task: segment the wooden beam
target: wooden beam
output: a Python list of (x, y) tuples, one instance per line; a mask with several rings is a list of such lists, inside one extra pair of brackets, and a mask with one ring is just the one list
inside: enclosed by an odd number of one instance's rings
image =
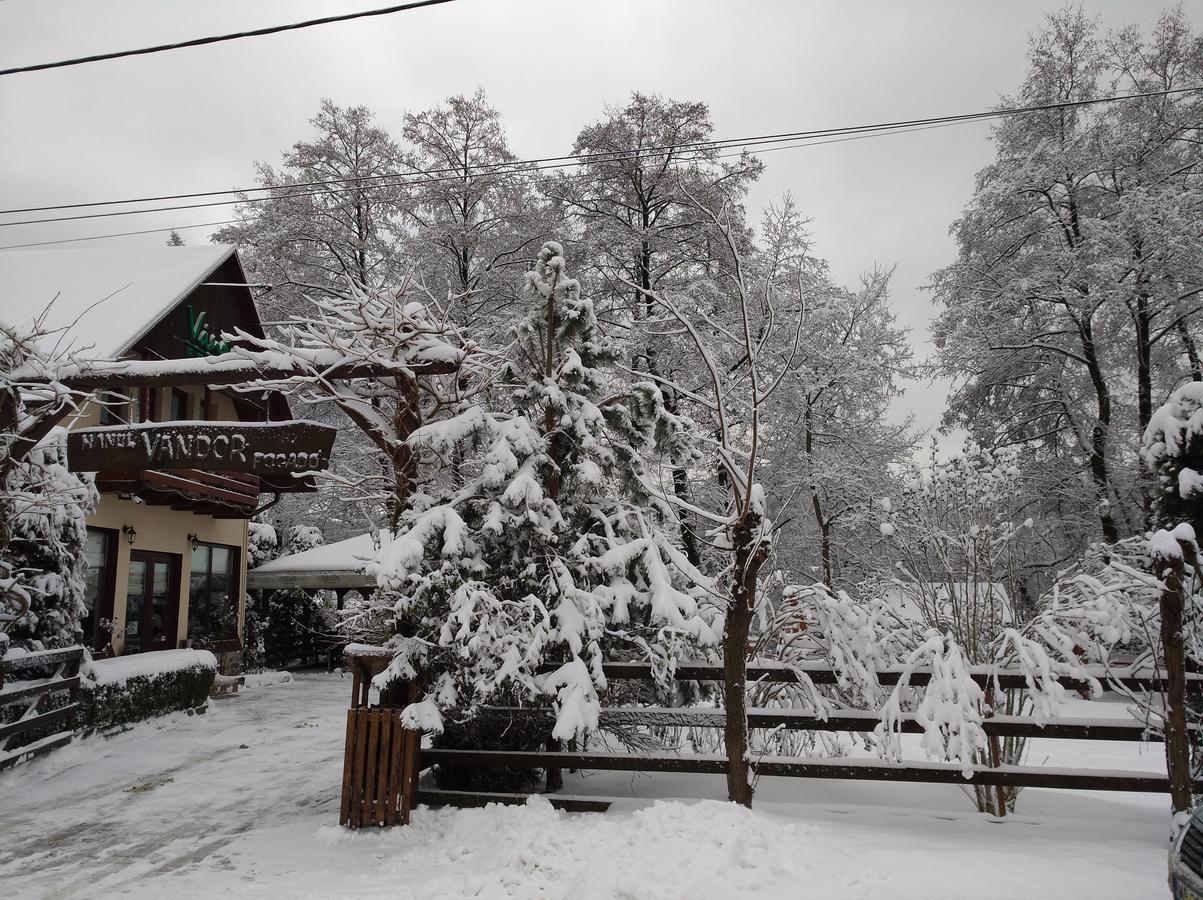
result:
[[(748, 682), (797, 683), (801, 680), (799, 672), (817, 685), (833, 685), (838, 683), (838, 673), (834, 672), (828, 663), (810, 663), (792, 666), (780, 664), (750, 662), (747, 668)], [(1160, 690), (1165, 678), (1164, 672), (1146, 669), (1136, 671), (1114, 666), (1110, 677), (1102, 665), (1083, 666), (1087, 674), (1098, 679), (1106, 691), (1109, 680), (1113, 680), (1130, 689)], [(607, 662), (602, 665), (607, 679), (653, 680), (650, 664), (643, 662)], [(684, 662), (676, 667), (674, 676), (677, 680), (722, 681), (722, 665)], [(1016, 670), (999, 670), (996, 677), (1002, 689), (1022, 689), (1027, 687), (1026, 677)], [(981, 686), (993, 682), (995, 675), (989, 666), (973, 666), (970, 675)], [(878, 670), (877, 677), (880, 684), (890, 686), (897, 684), (901, 674), (900, 668)], [(1088, 683), (1073, 676), (1060, 676), (1055, 679), (1063, 686), (1075, 690), (1088, 688)], [(910, 677), (910, 685), (925, 686), (930, 679), (930, 671), (919, 669)], [(1203, 674), (1191, 673), (1187, 683), (1197, 689), (1203, 687)], [(552, 672), (557, 665), (551, 664), (544, 669)]]
[[(1154, 773), (1019, 766), (971, 767), (968, 778), (955, 764), (914, 762), (893, 763), (877, 759), (764, 757), (751, 764), (758, 776), (769, 776), (935, 783), (962, 785), (991, 785), (1159, 793), (1169, 792), (1168, 777)], [(540, 768), (570, 768), (605, 771), (675, 772), (718, 775), (726, 773), (727, 757), (716, 754), (679, 755), (666, 753), (644, 754), (423, 749), (423, 762), (469, 767)], [(1196, 790), (1203, 789), (1203, 782), (1196, 782)]]
[(0, 740), (30, 731), (43, 728), (52, 723), (73, 720), (79, 708), (78, 703), (72, 703), (32, 717), (19, 720), (6, 725), (0, 725)]
[(80, 684), (79, 675), (68, 678), (59, 678), (41, 681), (23, 688), (7, 688), (0, 689), (0, 707), (9, 705), (20, 700), (43, 694), (60, 692), (69, 690), (73, 691), (78, 689)]
[[(283, 354), (264, 351), (238, 353), (184, 360), (145, 360), (97, 361), (65, 367), (58, 373), (58, 381), (71, 390), (86, 392), (140, 387), (225, 386), (284, 380), (296, 377), (332, 380), (453, 374), (460, 367), (456, 361), (433, 361), (408, 364), (397, 362), (350, 362), (331, 360), (325, 364), (319, 359), (312, 362), (286, 359)], [(45, 383), (46, 379), (35, 376), (22, 381), (30, 384)]]
[[(1051, 719), (1042, 726), (1028, 717), (998, 716), (982, 720), (982, 727), (987, 736), (1010, 737), (1161, 742), (1162, 736), (1146, 730), (1143, 724), (1134, 720), (1091, 719), (1079, 718)], [(781, 728), (787, 730), (870, 733), (880, 724), (880, 716), (876, 711), (840, 710), (823, 719), (814, 714), (783, 709), (754, 707), (747, 710), (748, 726), (754, 728)], [(725, 712), (720, 709), (649, 707), (602, 707), (599, 718), (599, 727), (671, 727), (722, 728), (725, 724)], [(478, 712), (518, 718), (555, 720), (552, 710), (535, 707), (502, 707), (484, 706)], [(900, 724), (902, 733), (923, 734), (925, 729), (913, 714), (903, 713)]]
[[(419, 803), (432, 807), (447, 806), (462, 808), (471, 808), (482, 807), (492, 803), (508, 805), (525, 805), (531, 795), (525, 794), (494, 792), (474, 792), (432, 789), (422, 789), (418, 796)], [(554, 808), (572, 812), (606, 812), (612, 804), (613, 800), (564, 795), (548, 794), (544, 796)]]

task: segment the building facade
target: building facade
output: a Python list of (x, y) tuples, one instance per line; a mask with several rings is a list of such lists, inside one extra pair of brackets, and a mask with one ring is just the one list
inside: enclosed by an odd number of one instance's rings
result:
[[(268, 479), (243, 473), (172, 468), (163, 470), (101, 471), (94, 473), (101, 500), (88, 522), (87, 614), (82, 641), (99, 654), (121, 654), (200, 646), (224, 655), (240, 653), (244, 634), (248, 521), (267, 494), (314, 489), (311, 480), (291, 478)], [(262, 337), (262, 327), (237, 252), (228, 246), (0, 252), (0, 282), (6, 286), (0, 316), (18, 322), (40, 321), (60, 350), (83, 359), (182, 359), (228, 352), (220, 335), (239, 329)], [(254, 394), (184, 385), (175, 387), (115, 391), (97, 396), (61, 423), (70, 429), (149, 422), (280, 422), (290, 419), (288, 405), (280, 394)]]

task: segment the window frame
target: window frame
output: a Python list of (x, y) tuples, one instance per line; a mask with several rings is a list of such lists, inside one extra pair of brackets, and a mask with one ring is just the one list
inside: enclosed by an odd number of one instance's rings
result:
[(197, 541), (196, 549), (203, 547), (209, 548), (205, 573), (206, 586), (197, 592), (207, 595), (213, 592), (212, 583), (214, 573), (213, 564), (213, 548), (222, 549), (229, 551), (229, 585), (227, 589), (228, 599), (233, 612), (234, 632), (233, 637), (225, 637), (212, 641), (196, 641), (191, 637), (193, 614), (195, 607), (192, 580), (194, 573), (191, 556), (189, 553), (188, 582), (188, 639), (193, 642), (191, 646), (204, 647), (215, 652), (229, 652), (241, 650), (242, 646), (239, 629), (239, 614), (241, 607), (241, 558), (242, 548), (237, 545), (229, 545), (206, 541)]
[(94, 655), (107, 655), (111, 650), (112, 630), (101, 629), (100, 623), (102, 619), (113, 621), (115, 617), (115, 603), (119, 530), (88, 525), (86, 531), (105, 535), (106, 541), (103, 566), (104, 578), (98, 581), (97, 593), (92, 606), (93, 623), (91, 635), (81, 634), (81, 642), (94, 651)]

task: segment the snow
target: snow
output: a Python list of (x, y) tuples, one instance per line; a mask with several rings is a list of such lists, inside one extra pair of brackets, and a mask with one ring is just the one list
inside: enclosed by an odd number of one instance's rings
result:
[(374, 534), (366, 533), (347, 539), (278, 558), (255, 568), (254, 572), (268, 574), (294, 572), (344, 572), (363, 573), (368, 563), (375, 559), (378, 547), (387, 546), (392, 540), (392, 535), (386, 529)]
[(180, 300), (198, 286), (235, 251), (231, 245), (206, 245), (190, 247), (96, 248), (15, 250), (0, 251), (0, 284), (5, 285), (0, 297), (0, 321), (28, 328), (49, 305), (43, 327), (57, 333), (48, 340), (58, 342), (61, 350), (77, 350), (81, 358), (107, 359), (122, 355)]
[(207, 650), (191, 649), (175, 649), (128, 655), (92, 661), (85, 669), (86, 681), (96, 685), (107, 685), (123, 683), (138, 676), (155, 676), (195, 667), (216, 670), (217, 660), (213, 653)]
[[(671, 898), (891, 898), (932, 900), (1055, 897), (1063, 900), (1164, 897), (1169, 804), (1164, 796), (1029, 789), (1019, 799), (1019, 812), (1000, 821), (975, 813), (955, 786), (760, 778), (753, 812), (722, 803), (723, 777), (673, 774), (565, 773), (565, 794), (618, 798), (608, 814), (565, 814), (537, 799), (525, 806), (461, 810), (416, 810), (410, 827), (350, 832), (336, 825), (350, 678), (301, 675), (294, 682), (231, 696), (202, 716), (170, 715), (109, 738), (94, 736), (0, 774), (7, 837), (0, 845), (0, 879), (8, 898), (113, 896), (193, 898), (232, 897), (550, 898), (656, 900)], [(1162, 748), (1123, 743), (1033, 740), (1030, 763), (1164, 772)], [(1125, 715), (1122, 703), (1080, 703), (1074, 713)]]

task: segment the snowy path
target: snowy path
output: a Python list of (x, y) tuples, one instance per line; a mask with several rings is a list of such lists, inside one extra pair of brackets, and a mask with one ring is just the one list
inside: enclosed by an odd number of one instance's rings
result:
[[(0, 776), (0, 893), (5, 897), (236, 897), (569, 898), (573, 900), (764, 897), (779, 898), (1153, 898), (1165, 895), (1165, 798), (1030, 790), (1020, 799), (1020, 814), (998, 824), (972, 813), (957, 789), (945, 787), (767, 779), (760, 783), (755, 813), (704, 799), (720, 797), (722, 778), (604, 774), (570, 778), (567, 791), (628, 797), (606, 815), (565, 815), (540, 802), (526, 807), (455, 811), (418, 810), (411, 828), (349, 834), (335, 825), (348, 680), (315, 675), (290, 684), (251, 689), (197, 717), (174, 716), (109, 739), (92, 738)], [(1160, 766), (1159, 749), (1047, 740), (1030, 761), (1146, 769)], [(653, 802), (660, 796), (691, 797), (701, 803)]]

